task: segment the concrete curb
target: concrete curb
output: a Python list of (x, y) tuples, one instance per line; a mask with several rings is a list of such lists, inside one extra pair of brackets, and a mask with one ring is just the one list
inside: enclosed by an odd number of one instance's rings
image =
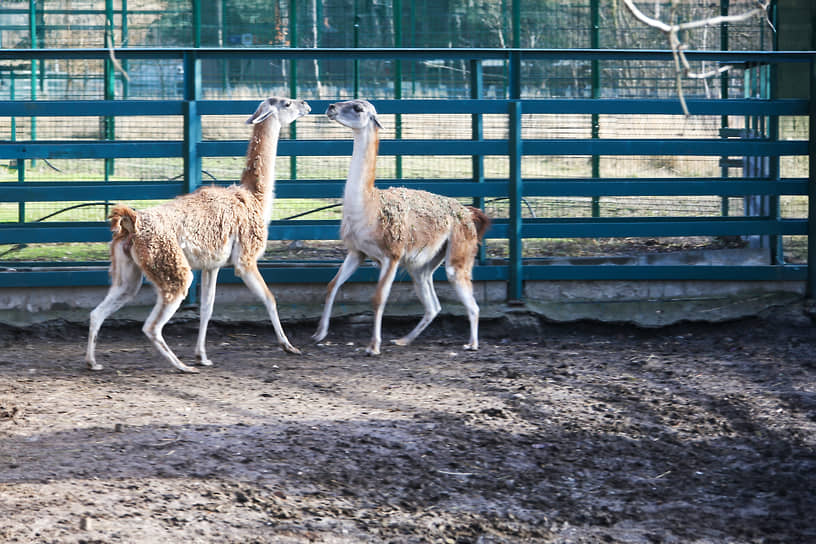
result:
[[(760, 315), (773, 308), (799, 306), (805, 314), (805, 300), (800, 294), (788, 292), (757, 292), (735, 296), (708, 296), (645, 299), (611, 300), (528, 301), (524, 306), (511, 306), (501, 303), (482, 303), (480, 317), (483, 322), (508, 320), (519, 325), (527, 321), (544, 321), (562, 323), (581, 321), (634, 325), (640, 327), (661, 327), (683, 322), (722, 322)], [(52, 308), (47, 310), (29, 311), (22, 309), (0, 310), (0, 325), (20, 329), (53, 323), (63, 323), (78, 327), (87, 327), (90, 311), (86, 308)], [(257, 304), (217, 304), (211, 322), (227, 325), (251, 323), (261, 326), (270, 323), (263, 305)], [(285, 326), (316, 324), (322, 308), (317, 305), (294, 304), (290, 305), (279, 304), (279, 314)], [(370, 305), (361, 303), (340, 303), (334, 307), (333, 319), (341, 319), (353, 323), (369, 323), (372, 315)], [(141, 325), (150, 311), (150, 306), (140, 305), (125, 307), (110, 317), (105, 326), (120, 326)], [(423, 311), (419, 304), (389, 304), (385, 316), (387, 320), (418, 320)], [(197, 325), (199, 318), (198, 307), (182, 307), (171, 320), (171, 324), (189, 323)], [(459, 303), (446, 302), (438, 320), (448, 319), (453, 320), (465, 319), (463, 307)]]

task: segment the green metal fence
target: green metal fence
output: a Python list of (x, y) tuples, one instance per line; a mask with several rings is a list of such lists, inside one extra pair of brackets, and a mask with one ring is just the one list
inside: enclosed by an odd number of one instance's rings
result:
[[(622, 48), (653, 48), (664, 44), (664, 37), (657, 31), (634, 23), (624, 7), (612, 0), (234, 0), (5, 0), (0, 13), (0, 46), (4, 48), (82, 48), (107, 46), (105, 34), (110, 31), (115, 47), (318, 47), (322, 48), (385, 47), (454, 47), (589, 48), (593, 29), (599, 32), (599, 47)], [(758, 17), (721, 28), (713, 27), (690, 35), (703, 49), (720, 48), (721, 34), (726, 34), (733, 50), (769, 50), (772, 32)], [(728, 13), (741, 13), (755, 7), (753, 0), (721, 0), (707, 3), (690, 0), (671, 2), (664, 0), (653, 5), (667, 19), (672, 8), (679, 20), (700, 19)]]
[[(813, 239), (814, 111), (813, 101), (801, 100), (691, 98), (689, 104), (693, 119), (743, 118), (761, 137), (736, 138), (717, 132), (703, 136), (646, 130), (642, 137), (634, 126), (647, 117), (663, 126), (686, 122), (676, 99), (539, 98), (536, 73), (551, 63), (655, 63), (670, 71), (671, 53), (664, 51), (471, 49), (126, 49), (114, 50), (116, 61), (129, 64), (131, 83), (138, 80), (138, 66), (174, 65), (179, 99), (0, 100), (0, 121), (39, 119), (38, 137), (0, 143), (0, 161), (14, 161), (19, 167), (29, 161), (69, 162), (100, 161), (106, 165), (94, 180), (63, 175), (47, 181), (21, 177), (0, 184), (0, 201), (19, 208), (17, 219), (0, 223), (0, 244), (86, 242), (108, 242), (110, 235), (105, 221), (36, 221), (25, 210), (39, 201), (69, 205), (106, 201), (159, 201), (209, 183), (208, 170), (232, 159), (232, 175), (238, 176), (247, 144), (241, 123), (264, 95), (239, 99), (209, 98), (205, 83), (223, 61), (293, 66), (314, 61), (363, 63), (457, 63), (466, 71), (470, 99), (399, 99), (395, 87), (379, 86), (382, 98), (372, 101), (387, 122), (381, 147), (381, 184), (420, 188), (485, 204), (493, 199), (507, 202), (487, 237), (507, 242), (507, 258), (482, 260), (473, 273), (476, 280), (507, 281), (509, 299), (522, 299), (525, 280), (661, 279), (742, 280), (806, 280), (812, 294), (814, 265)], [(807, 264), (788, 264), (782, 258), (757, 266), (723, 266), (555, 265), (524, 257), (524, 244), (531, 239), (643, 237), (729, 236), (808, 237)], [(293, 89), (279, 71), (271, 70), (265, 94), (294, 94), (310, 101), (314, 114), (298, 122), (296, 131), (280, 142), (279, 155), (293, 157), (278, 175), (278, 203), (301, 200), (338, 202), (352, 145), (346, 131), (333, 129), (322, 114), (330, 100), (346, 98), (374, 84), (366, 79), (358, 90), (352, 78), (336, 88), (333, 99), (312, 99), (316, 89), (303, 85)], [(612, 216), (532, 217), (527, 202), (557, 198), (590, 201), (603, 198), (740, 199), (746, 195), (766, 195), (774, 205), (756, 216), (701, 212), (690, 215), (636, 213)], [(100, 263), (51, 263), (9, 262), (0, 274), (0, 286), (104, 285), (109, 278)], [(744, 67), (794, 63), (814, 74), (814, 53), (688, 52), (692, 61), (725, 62)], [(336, 270), (337, 262), (266, 261), (261, 266), (268, 282), (327, 282)], [(274, 220), (269, 228), (272, 240), (337, 240), (337, 219)], [(0, 60), (24, 63), (51, 61), (111, 62), (108, 49), (0, 51)], [(740, 157), (766, 157), (783, 165), (758, 178), (718, 176), (722, 162)], [(88, 119), (115, 119), (115, 131), (82, 133), (71, 139), (48, 139), (42, 135), (49, 119), (79, 126)], [(617, 119), (625, 129), (609, 134), (549, 129), (569, 117)], [(695, 176), (640, 168), (654, 157), (699, 160), (705, 164)], [(591, 157), (636, 161), (633, 175), (594, 177), (588, 170)], [(504, 65), (509, 97), (485, 98), (484, 67)], [(124, 179), (116, 173), (127, 160), (182, 172), (180, 179), (140, 170), (139, 179)], [(810, 133), (786, 139), (770, 128), (786, 118), (806, 124)], [(807, 216), (788, 217), (780, 211), (779, 201), (788, 198), (808, 199)], [(127, 131), (128, 119), (155, 119), (155, 132)], [(372, 269), (363, 269), (353, 278), (359, 282), (376, 279)], [(219, 184), (235, 181), (228, 175), (216, 176)], [(426, 119), (443, 119), (424, 131)], [(540, 175), (544, 162), (556, 167)], [(436, 168), (448, 163), (466, 168)], [(227, 272), (221, 281), (237, 281)], [(430, 165), (411, 161), (432, 158)]]
[[(639, 49), (662, 48), (668, 46), (662, 33), (634, 22), (627, 10), (614, 0), (412, 0), (209, 0), (6, 0), (0, 8), (0, 48), (33, 49), (128, 47), (371, 48), (398, 47), (592, 48)], [(603, 72), (590, 63), (556, 62), (541, 65), (547, 83), (539, 90), (549, 96), (589, 96), (600, 88), (608, 98), (626, 95), (653, 96), (656, 89), (671, 94), (674, 82), (670, 74), (639, 63), (605, 63)], [(439, 91), (439, 82), (449, 88), (461, 84), (461, 67), (455, 62), (408, 62), (404, 65), (373, 61), (363, 64), (336, 60), (304, 63), (286, 74), (304, 85), (332, 87), (348, 77), (398, 79), (406, 83), (405, 94)], [(0, 65), (0, 79), (4, 72), (18, 79), (18, 97), (36, 98), (37, 90), (55, 97), (61, 90), (70, 91), (70, 98), (102, 98), (113, 72), (82, 59), (58, 63), (45, 58), (39, 66)], [(719, 25), (684, 34), (683, 38), (695, 49), (772, 50), (771, 27), (758, 17), (741, 22)], [(755, 7), (754, 0), (722, 0), (709, 3), (690, 1), (654, 4), (666, 17), (673, 12), (679, 20), (699, 19), (729, 13), (741, 13)], [(265, 69), (230, 59), (221, 64), (217, 75), (225, 92), (233, 86), (264, 84)], [(149, 91), (152, 97), (175, 98), (172, 88), (162, 88), (172, 64), (154, 72), (154, 82), (144, 75), (132, 90), (128, 80), (119, 81), (124, 95)], [(486, 87), (507, 98), (507, 72), (501, 64), (485, 64)], [(719, 80), (686, 82), (696, 92), (740, 85), (740, 81), (725, 74)], [(20, 70), (30, 74), (31, 81), (23, 80)]]

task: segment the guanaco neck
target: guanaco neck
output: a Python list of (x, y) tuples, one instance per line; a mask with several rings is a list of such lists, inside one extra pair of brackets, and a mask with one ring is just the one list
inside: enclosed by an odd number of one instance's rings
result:
[(353, 130), (353, 148), (351, 162), (344, 192), (344, 217), (352, 214), (358, 216), (364, 212), (366, 205), (372, 201), (375, 190), (376, 162), (379, 143), (379, 129), (372, 124), (365, 128)]
[(246, 165), (241, 177), (241, 185), (263, 203), (264, 217), (267, 222), (271, 219), (272, 206), (275, 195), (275, 167), (278, 143), (281, 125), (275, 118), (270, 118), (265, 121), (253, 126), (253, 132), (249, 142)]

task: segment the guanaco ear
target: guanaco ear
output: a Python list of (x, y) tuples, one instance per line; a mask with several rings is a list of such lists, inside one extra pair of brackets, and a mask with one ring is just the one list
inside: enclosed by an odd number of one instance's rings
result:
[(246, 124), (257, 124), (262, 122), (272, 115), (277, 116), (277, 109), (272, 106), (271, 101), (268, 99), (261, 102), (255, 112), (246, 120)]
[(380, 129), (384, 129), (383, 128), (376, 115), (372, 114), (371, 117), (371, 118), (375, 125), (376, 126)]

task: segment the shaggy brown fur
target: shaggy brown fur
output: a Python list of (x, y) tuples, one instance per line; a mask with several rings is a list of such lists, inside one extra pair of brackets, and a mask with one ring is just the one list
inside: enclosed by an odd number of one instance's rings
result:
[(352, 160), (345, 190), (341, 236), (349, 252), (341, 268), (329, 285), (323, 314), (314, 339), (320, 341), (327, 335), (332, 306), (338, 290), (365, 258), (373, 259), (381, 268), (380, 279), (373, 300), (375, 310), (374, 331), (367, 353), (377, 355), (380, 351), (382, 314), (398, 265), (405, 267), (413, 278), (416, 291), (425, 308), (425, 314), (417, 326), (407, 335), (393, 342), (404, 346), (415, 339), (439, 313), (441, 307), (434, 291), (432, 276), (435, 269), (445, 260), (447, 275), (467, 310), (471, 328), (470, 340), (465, 349), (478, 349), (478, 307), (473, 296), (471, 274), (478, 246), (491, 222), (481, 210), (464, 206), (455, 199), (427, 192), (400, 188), (381, 190), (374, 186), (380, 127), (373, 105), (362, 99), (332, 104), (327, 111), (329, 118), (353, 129), (354, 141)]
[(133, 298), (138, 291), (144, 274), (157, 290), (157, 302), (143, 329), (158, 351), (180, 371), (195, 372), (194, 368), (182, 363), (163, 340), (161, 332), (164, 325), (175, 312), (186, 295), (193, 278), (192, 270), (201, 270), (201, 319), (195, 357), (202, 366), (212, 364), (206, 355), (205, 342), (207, 325), (211, 316), (218, 270), (229, 262), (251, 291), (264, 301), (279, 342), (287, 352), (300, 353), (286, 338), (279, 320), (274, 298), (266, 286), (257, 268), (257, 259), (264, 251), (274, 195), (274, 167), (280, 127), (311, 111), (305, 102), (273, 97), (263, 101), (247, 122), (253, 124), (253, 134), (248, 145), (247, 164), (241, 179), (241, 186), (221, 187), (205, 187), (154, 208), (138, 212), (124, 205), (116, 205), (111, 212), (111, 287), (106, 297), (92, 313), (86, 359), (91, 370), (100, 369), (94, 354), (97, 335), (104, 319)]

